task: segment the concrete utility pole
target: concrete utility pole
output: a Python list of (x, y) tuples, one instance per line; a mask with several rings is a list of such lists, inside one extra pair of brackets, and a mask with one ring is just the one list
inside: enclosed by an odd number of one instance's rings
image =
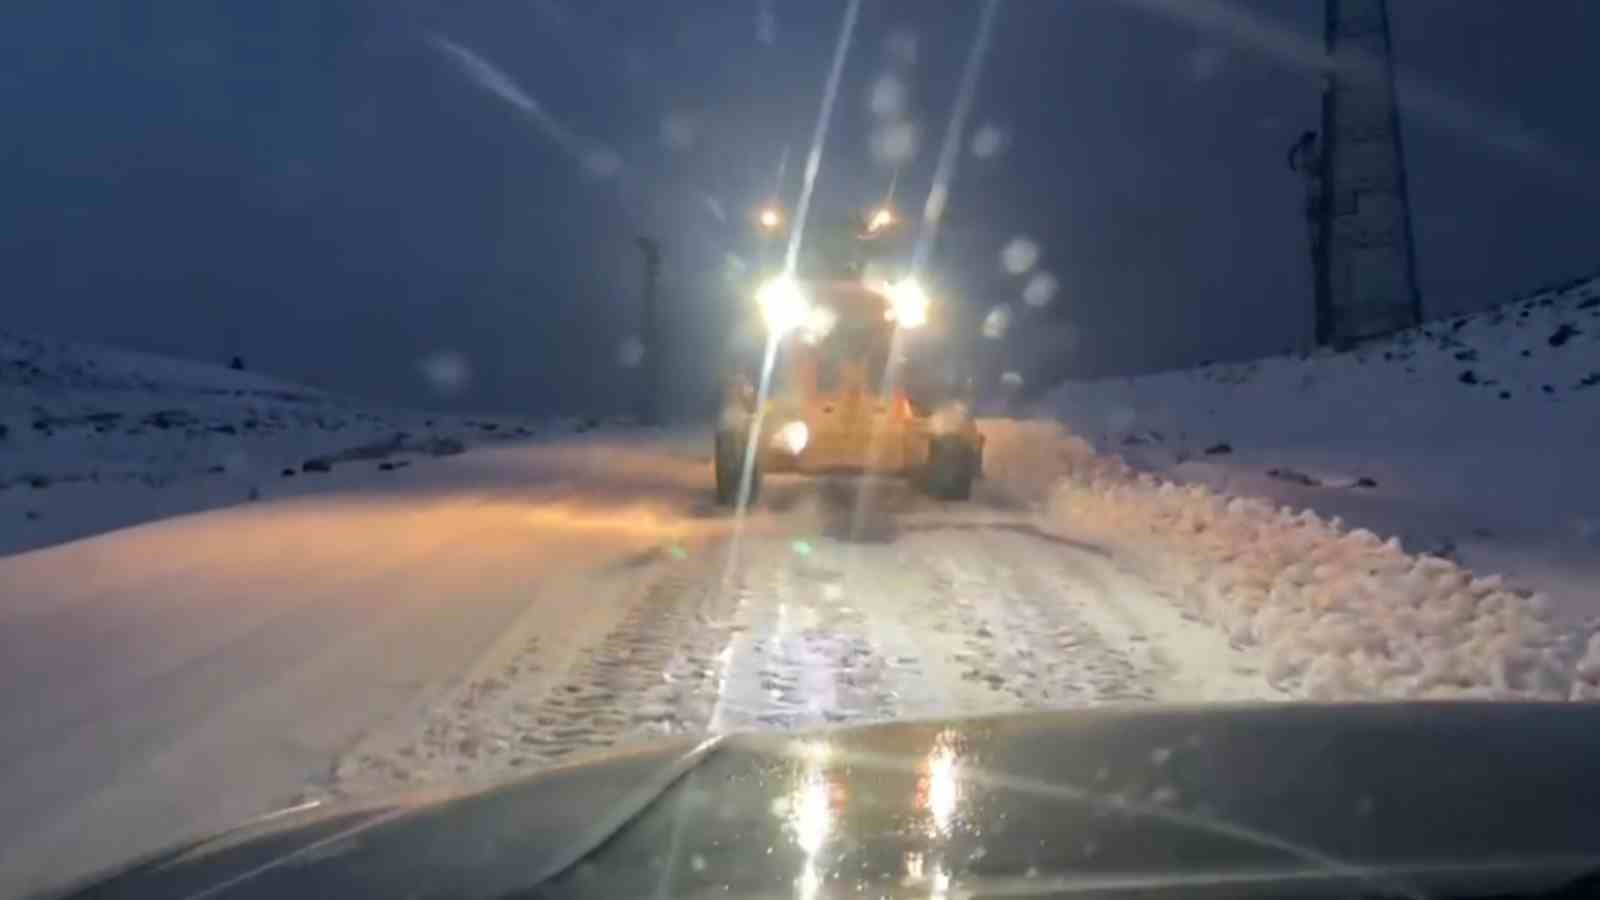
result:
[(644, 262), (641, 301), (641, 343), (643, 350), (638, 398), (640, 422), (645, 425), (660, 425), (662, 420), (661, 395), (662, 361), (664, 354), (660, 312), (658, 307), (661, 254), (659, 242), (649, 237), (639, 237), (636, 242), (642, 253)]
[(1319, 155), (1321, 197), (1314, 207), (1319, 218), (1313, 243), (1320, 258), (1317, 262), (1316, 338), (1319, 344), (1347, 345), (1418, 324), (1422, 316), (1416, 279), (1410, 212), (1394, 82), (1387, 0), (1325, 0), (1325, 35), (1329, 69), (1323, 100), (1322, 144)]

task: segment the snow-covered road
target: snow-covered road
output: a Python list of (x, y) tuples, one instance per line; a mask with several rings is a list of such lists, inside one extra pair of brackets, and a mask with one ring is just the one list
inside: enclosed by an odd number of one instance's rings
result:
[(0, 894), (9, 896), (303, 799), (488, 779), (528, 771), (574, 752), (658, 735), (1157, 699), (1203, 700), (1277, 696), (1221, 632), (1192, 623), (1107, 550), (1038, 531), (1031, 514), (993, 486), (978, 504), (940, 505), (884, 485), (859, 514), (858, 491), (846, 482), (775, 481), (739, 537), (730, 518), (711, 509), (703, 440), (672, 435), (642, 442), (636, 434), (503, 446), (400, 472), (330, 481), (328, 492), (182, 517), (0, 560), (0, 719)]
[(866, 544), (825, 536), (799, 537), (778, 527), (740, 541), (734, 576), (724, 581), (732, 541), (720, 540), (687, 552), (637, 560), (589, 579), (590, 620), (581, 636), (558, 629), (537, 612), (507, 634), (512, 653), (496, 658), (450, 696), (342, 756), (335, 788), (356, 793), (432, 780), (491, 780), (553, 762), (576, 750), (646, 740), (655, 735), (801, 727), (925, 716), (1159, 700), (1247, 699), (1277, 696), (1219, 634), (1190, 626), (1098, 548), (1062, 542), (1017, 521), (943, 514), (906, 516), (893, 533)]

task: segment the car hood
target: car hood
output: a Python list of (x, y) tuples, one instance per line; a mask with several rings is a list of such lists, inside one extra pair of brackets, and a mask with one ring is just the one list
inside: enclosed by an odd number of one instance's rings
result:
[(67, 892), (69, 896), (124, 897), (404, 896), (409, 897), (858, 896), (1040, 896), (1129, 891), (1187, 896), (1271, 893), (1482, 896), (1488, 890), (1540, 889), (1600, 866), (1600, 706), (1453, 703), (1447, 704), (1146, 707), (899, 723), (805, 733), (677, 741), (561, 767), (479, 793), (287, 814), (161, 854)]

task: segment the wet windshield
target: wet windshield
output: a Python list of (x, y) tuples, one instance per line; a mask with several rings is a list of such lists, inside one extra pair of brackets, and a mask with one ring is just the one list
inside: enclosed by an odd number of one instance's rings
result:
[(81, 0), (0, 4), (0, 297), (0, 875), (0, 899), (26, 895), (270, 811), (492, 785), (609, 752), (678, 739), (971, 715), (1250, 703), (1590, 700), (1600, 696), (1600, 257), (1593, 240), (1600, 132), (1583, 87), (1600, 74), (1600, 17), (1588, 3), (1436, 2), (742, 0), (453, 2)]

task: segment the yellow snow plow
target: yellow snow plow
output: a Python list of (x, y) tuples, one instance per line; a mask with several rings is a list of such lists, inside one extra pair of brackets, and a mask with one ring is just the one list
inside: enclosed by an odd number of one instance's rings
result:
[(943, 499), (967, 499), (981, 470), (983, 441), (964, 402), (920, 392), (902, 364), (901, 336), (925, 325), (930, 314), (930, 297), (914, 279), (886, 280), (852, 270), (855, 277), (800, 278), (779, 274), (761, 285), (755, 298), (770, 339), (776, 342), (777, 356), (769, 398), (758, 416), (756, 378), (742, 377), (729, 384), (716, 437), (715, 471), (718, 502), (737, 504), (746, 465), (749, 459), (749, 501), (758, 497), (763, 474), (773, 472), (893, 474), (911, 478), (928, 494)]

